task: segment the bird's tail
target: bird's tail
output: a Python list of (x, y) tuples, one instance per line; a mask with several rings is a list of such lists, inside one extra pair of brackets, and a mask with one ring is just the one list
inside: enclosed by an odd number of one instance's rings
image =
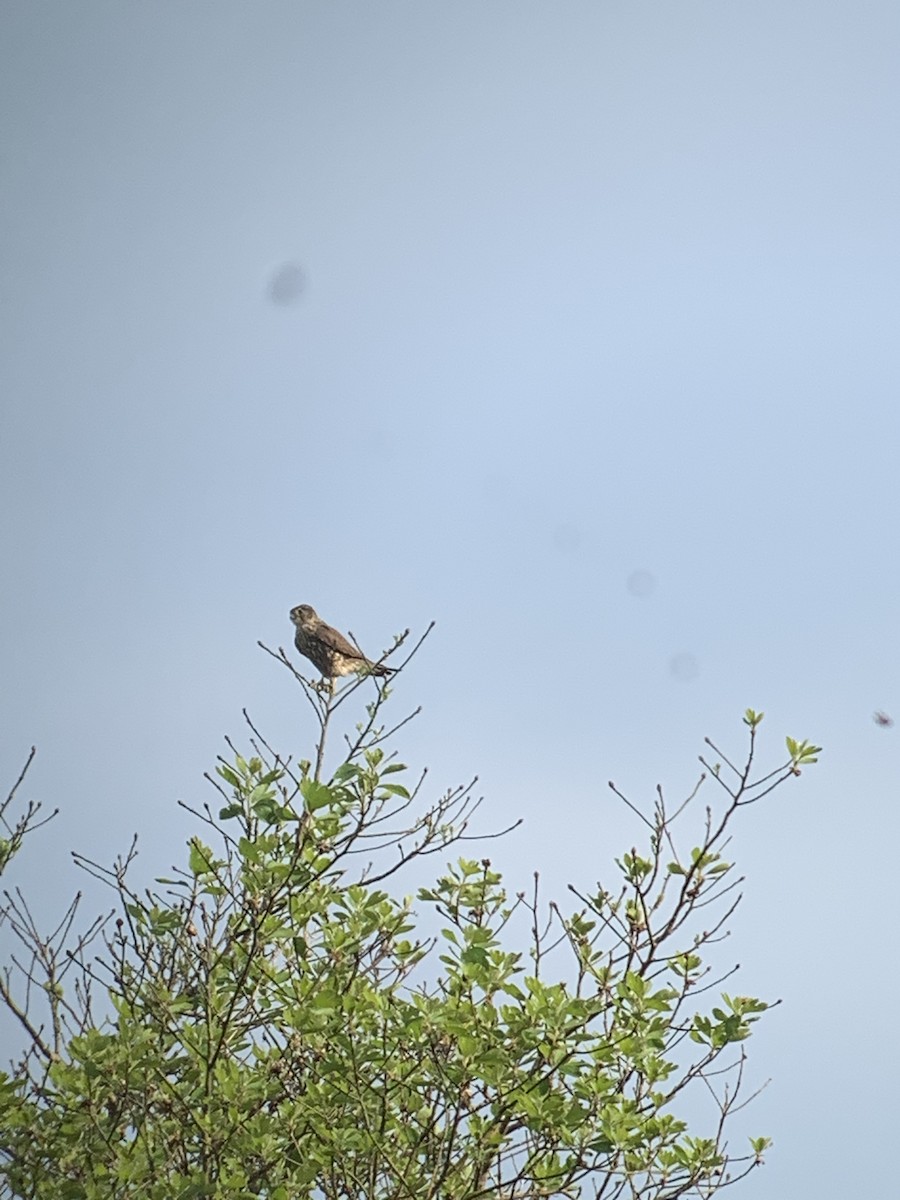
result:
[(368, 673), (382, 677), (386, 677), (395, 673), (397, 669), (383, 664), (373, 664), (369, 664)]

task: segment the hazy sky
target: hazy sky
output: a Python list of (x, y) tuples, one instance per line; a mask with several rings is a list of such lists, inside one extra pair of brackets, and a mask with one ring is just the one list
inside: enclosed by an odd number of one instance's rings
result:
[(13, 876), (53, 914), (84, 881), (69, 863), (70, 848), (107, 862), (139, 832), (145, 881), (177, 860), (191, 823), (175, 802), (213, 799), (202, 779), (229, 734), (243, 741), (242, 706), (282, 749), (310, 753), (309, 711), (288, 677), (255, 644), (290, 645), (289, 606), (304, 601), (378, 653), (400, 629), (438, 625), (397, 690), (396, 709), (425, 708), (397, 742), (401, 759), (430, 767), (436, 791), (478, 772), (486, 831), (524, 817), (523, 829), (489, 851), (516, 891), (540, 868), (550, 895), (593, 884), (638, 833), (605, 786), (610, 777), (638, 803), (660, 782), (674, 800), (692, 785), (704, 734), (739, 756), (747, 705), (766, 710), (761, 755), (780, 762), (786, 733), (825, 745), (821, 764), (740, 822), (733, 847), (748, 884), (729, 952), (744, 967), (736, 990), (784, 1000), (749, 1045), (755, 1082), (774, 1077), (746, 1124), (776, 1137), (766, 1168), (739, 1189), (748, 1198), (886, 1196), (892, 1189), (896, 1071), (898, 731), (873, 723), (876, 708), (899, 716), (897, 507), (900, 266), (900, 9), (895, 2), (485, 2), (9, 3), (0, 10), (0, 287), (3, 315), (0, 438), (2, 593), (0, 784), (5, 793), (33, 742), (40, 752), (26, 793), (62, 810)]

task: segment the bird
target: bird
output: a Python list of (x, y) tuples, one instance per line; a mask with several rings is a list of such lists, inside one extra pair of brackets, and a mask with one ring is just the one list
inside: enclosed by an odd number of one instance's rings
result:
[(323, 621), (309, 604), (300, 604), (290, 610), (290, 618), (295, 627), (295, 645), (298, 651), (312, 662), (322, 675), (333, 682), (335, 678), (353, 673), (368, 674), (384, 677), (394, 673), (395, 669), (380, 663), (374, 663), (338, 631)]

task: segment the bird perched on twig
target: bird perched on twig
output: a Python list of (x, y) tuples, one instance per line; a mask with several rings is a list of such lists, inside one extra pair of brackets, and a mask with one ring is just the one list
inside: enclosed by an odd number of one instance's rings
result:
[(310, 605), (302, 604), (291, 609), (290, 618), (295, 627), (295, 645), (298, 651), (312, 662), (322, 675), (332, 680), (336, 677), (355, 673), (385, 676), (393, 673), (395, 669), (368, 659), (363, 653), (338, 631), (324, 622)]

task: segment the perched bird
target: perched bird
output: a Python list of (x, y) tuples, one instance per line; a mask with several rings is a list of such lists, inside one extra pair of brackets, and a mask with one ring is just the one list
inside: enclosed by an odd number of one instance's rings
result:
[(290, 618), (295, 627), (295, 645), (298, 651), (312, 662), (322, 675), (332, 680), (336, 677), (355, 673), (387, 676), (396, 670), (383, 664), (375, 664), (338, 631), (324, 622), (310, 605), (302, 604), (291, 609)]

